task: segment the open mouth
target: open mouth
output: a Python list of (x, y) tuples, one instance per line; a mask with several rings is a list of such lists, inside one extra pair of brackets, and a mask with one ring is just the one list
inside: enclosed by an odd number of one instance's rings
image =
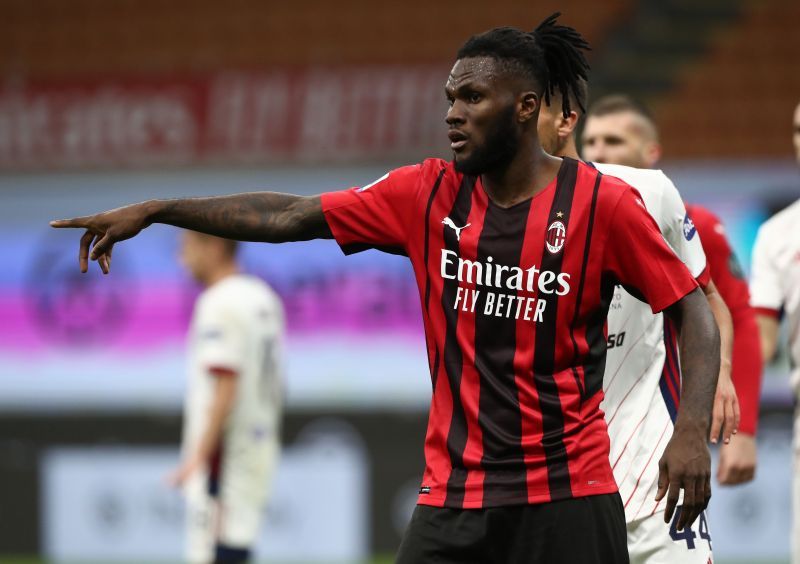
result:
[(459, 131), (455, 130), (451, 130), (448, 132), (448, 136), (451, 142), (451, 149), (456, 152), (460, 150), (467, 144), (468, 140), (466, 135)]

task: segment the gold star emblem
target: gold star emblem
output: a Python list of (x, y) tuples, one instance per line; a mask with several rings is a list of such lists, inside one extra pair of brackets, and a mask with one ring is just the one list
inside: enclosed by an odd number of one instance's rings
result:
[(561, 211), (558, 211), (556, 215), (558, 218), (562, 218), (564, 215), (565, 214)]

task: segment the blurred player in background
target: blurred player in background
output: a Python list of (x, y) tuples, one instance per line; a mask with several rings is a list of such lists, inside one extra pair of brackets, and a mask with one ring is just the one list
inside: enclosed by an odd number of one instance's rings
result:
[[(684, 539), (697, 534), (690, 529), (680, 532), (676, 529), (674, 517), (670, 527), (664, 524), (664, 508), (657, 498), (660, 459), (670, 436), (680, 398), (680, 375), (674, 326), (664, 315), (652, 313), (649, 307), (621, 287), (617, 287), (608, 316), (608, 352), (603, 386), (605, 395), (603, 405), (611, 439), (610, 460), (625, 508), (631, 563), (679, 562), (705, 564), (712, 558), (710, 535), (705, 513), (701, 514), (699, 528), (700, 539), (690, 544)], [(667, 242), (703, 287), (723, 337), (722, 363), (710, 439), (715, 442), (721, 430), (726, 443), (736, 428), (736, 394), (730, 379), (730, 342), (732, 338), (732, 325), (729, 312), (710, 279), (705, 254), (698, 238), (685, 231), (686, 210), (677, 189), (663, 172), (614, 164), (590, 163), (602, 173), (620, 178), (637, 189)], [(556, 97), (543, 107), (539, 117), (539, 131), (544, 149), (558, 156), (578, 158), (575, 140), (575, 129), (580, 118), (576, 109), (586, 106), (586, 88), (581, 88), (568, 117), (558, 110), (561, 101)]]
[[(764, 362), (772, 361), (777, 349), (781, 316), (785, 319), (788, 328), (790, 357), (792, 369), (791, 382), (796, 395), (800, 397), (800, 199), (763, 224), (759, 229), (753, 251), (750, 291), (752, 304), (756, 310)], [(794, 442), (792, 557), (793, 564), (800, 564), (800, 407), (795, 407)], [(793, 126), (793, 138), (798, 164), (800, 164), (800, 103), (794, 111)]]
[(279, 432), (282, 404), (281, 356), (284, 325), (282, 306), (276, 294), (261, 279), (240, 273), (236, 258), (237, 242), (192, 231), (184, 231), (180, 257), (185, 268), (204, 288), (195, 305), (189, 335), (188, 381), (184, 415), (182, 463), (172, 476), (173, 483), (184, 488), (187, 500), (187, 561), (194, 563), (247, 561), (261, 525), (261, 519), (279, 454)]
[(501, 27), (470, 38), (460, 49), (444, 89), (450, 105), (446, 118), (454, 161), (432, 160), (398, 169), (363, 187), (311, 197), (265, 192), (221, 197), (146, 202), (88, 217), (52, 222), (53, 227), (85, 227), (78, 258), (83, 272), (88, 268), (89, 253), (107, 273), (113, 244), (132, 237), (155, 221), (235, 238), (271, 242), (334, 238), (347, 253), (377, 247), (409, 256), (419, 286), (433, 389), (425, 452), (426, 465), (416, 508), (401, 544), (397, 561), (403, 564), (464, 562), (621, 564), (628, 563), (624, 511), (608, 458), (608, 435), (600, 407), (606, 350), (605, 322), (615, 283), (621, 283), (646, 298), (655, 312), (665, 310), (680, 326), (685, 396), (662, 462), (663, 489), (659, 492), (671, 517), (682, 488), (685, 502), (676, 529), (692, 523), (707, 505), (710, 494), (710, 457), (706, 443), (719, 365), (719, 335), (708, 305), (693, 276), (669, 249), (633, 188), (574, 159), (557, 159), (543, 152), (536, 129), (541, 100), (560, 90), (565, 114), (570, 114), (569, 95), (589, 69), (582, 51), (589, 47), (574, 29), (557, 24), (554, 14), (531, 32)]
[[(750, 305), (747, 284), (742, 270), (725, 236), (724, 227), (715, 215), (698, 205), (689, 205), (684, 231), (690, 238), (696, 229), (707, 258), (711, 277), (730, 312), (733, 322), (732, 378), (740, 404), (741, 418), (736, 436), (728, 443), (721, 446), (717, 478), (722, 485), (733, 485), (750, 481), (754, 477), (757, 455), (755, 437), (758, 419), (762, 368), (754, 310)], [(589, 110), (582, 137), (583, 156), (590, 161), (620, 164), (641, 168), (652, 168), (660, 160), (662, 151), (655, 122), (647, 109), (627, 96), (615, 95), (596, 101)]]

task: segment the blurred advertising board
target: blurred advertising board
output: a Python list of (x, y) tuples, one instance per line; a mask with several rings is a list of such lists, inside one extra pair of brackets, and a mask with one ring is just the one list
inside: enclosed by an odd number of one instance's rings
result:
[[(45, 237), (22, 239), (4, 254), (15, 266), (0, 273), (0, 405), (15, 407), (130, 408), (178, 409), (182, 405), (185, 382), (184, 366), (186, 333), (193, 303), (199, 289), (177, 265), (178, 231), (157, 226), (115, 253), (114, 272), (105, 278), (93, 268), (86, 276), (77, 272), (75, 256), (76, 234), (45, 232)], [(280, 246), (248, 245), (241, 252), (246, 271), (266, 278), (283, 298), (287, 321), (286, 387), (290, 406), (349, 405), (424, 405), (429, 397), (430, 387), (417, 288), (407, 259), (371, 251), (346, 259), (333, 241), (322, 241)]]
[[(124, 446), (120, 447), (60, 447), (51, 449), (44, 454), (41, 468), (42, 486), (41, 525), (44, 555), (53, 562), (72, 561), (179, 561), (183, 553), (184, 531), (184, 505), (180, 494), (166, 486), (165, 477), (178, 461), (178, 451), (169, 448)], [(260, 562), (358, 562), (367, 556), (369, 543), (368, 497), (370, 476), (368, 458), (357, 434), (345, 425), (328, 422), (311, 429), (283, 452), (255, 552)]]
[[(269, 189), (308, 194), (366, 184), (401, 163), (348, 167), (198, 169), (127, 172), (0, 174), (0, 212), (0, 344), (0, 406), (7, 409), (151, 409), (175, 411), (183, 404), (185, 333), (198, 289), (178, 265), (179, 230), (157, 225), (116, 249), (112, 274), (104, 278), (95, 267), (81, 276), (76, 263), (78, 232), (58, 232), (46, 226), (49, 219), (79, 215), (153, 197), (179, 197)], [(289, 408), (334, 407), (368, 409), (427, 407), (431, 393), (418, 291), (408, 260), (371, 250), (346, 258), (331, 240), (281, 245), (244, 244), (241, 252), (245, 270), (267, 279), (284, 299), (288, 325), (286, 378)], [(721, 216), (744, 270), (748, 271), (750, 249), (758, 226), (770, 211), (760, 193), (765, 186), (784, 187), (797, 180), (796, 168), (711, 166), (677, 167), (671, 175), (687, 200), (704, 204)]]
[(57, 168), (128, 167), (214, 163), (258, 163), (282, 161), (336, 161), (416, 155), (444, 148), (446, 130), (443, 123), (446, 108), (443, 87), (448, 68), (442, 65), (384, 66), (278, 69), (262, 72), (242, 72), (186, 77), (65, 80), (45, 82), (7, 80), (0, 88), (0, 170)]

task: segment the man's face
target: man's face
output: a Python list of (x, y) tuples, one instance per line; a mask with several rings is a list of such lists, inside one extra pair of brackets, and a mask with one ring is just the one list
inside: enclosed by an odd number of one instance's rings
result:
[(586, 161), (624, 165), (639, 168), (652, 168), (660, 156), (660, 148), (651, 131), (652, 126), (641, 116), (629, 110), (600, 116), (591, 116), (587, 118), (582, 137), (582, 157)]
[(800, 164), (800, 103), (796, 108), (794, 113), (793, 126), (793, 141), (796, 154), (796, 158), (798, 163)]
[(477, 175), (502, 168), (508, 164), (517, 153), (520, 141), (521, 129), (516, 120), (516, 97), (510, 80), (501, 73), (495, 60), (488, 57), (458, 59), (452, 69), (445, 88), (450, 107), (446, 116), (456, 170), (465, 174)]

